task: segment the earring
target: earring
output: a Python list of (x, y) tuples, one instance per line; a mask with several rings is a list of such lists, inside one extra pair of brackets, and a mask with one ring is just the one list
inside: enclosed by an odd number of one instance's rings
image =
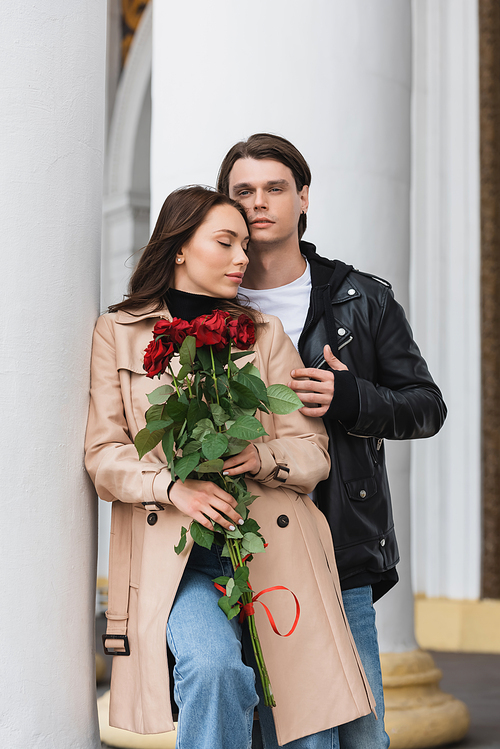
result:
[(176, 260), (176, 262), (180, 263), (182, 260), (181, 258), (177, 257)]

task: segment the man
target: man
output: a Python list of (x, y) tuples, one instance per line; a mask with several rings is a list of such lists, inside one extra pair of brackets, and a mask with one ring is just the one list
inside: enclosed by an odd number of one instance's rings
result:
[(304, 402), (303, 414), (322, 417), (330, 437), (331, 474), (316, 490), (316, 502), (326, 516), (331, 528), (347, 617), (377, 704), (378, 722), (372, 714), (338, 728), (341, 749), (381, 749), (390, 746), (383, 724), (384, 713), (382, 683), (373, 603), (397, 583), (396, 565), (399, 560), (384, 455), (384, 439), (405, 439), (430, 437), (439, 431), (446, 416), (446, 406), (413, 339), (402, 307), (396, 302), (389, 283), (343, 263), (318, 256), (314, 244), (300, 240), (305, 230), (311, 174), (305, 158), (288, 140), (271, 134), (256, 134), (232, 147), (221, 164), (217, 188), (244, 205), (250, 224), (250, 260), (242, 291), (256, 308), (279, 317), (303, 358), (305, 368), (292, 371), (290, 385)]

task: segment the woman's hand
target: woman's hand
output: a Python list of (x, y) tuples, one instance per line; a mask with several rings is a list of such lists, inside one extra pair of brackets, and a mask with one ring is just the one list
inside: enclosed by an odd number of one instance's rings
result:
[(193, 479), (188, 479), (183, 483), (178, 479), (170, 490), (169, 497), (171, 502), (182, 512), (195, 520), (208, 529), (212, 530), (213, 526), (208, 518), (229, 530), (234, 530), (236, 525), (244, 522), (240, 515), (234, 509), (237, 504), (236, 500), (229, 494), (212, 482)]
[(223, 470), (223, 474), (231, 476), (239, 475), (244, 473), (257, 474), (261, 467), (260, 457), (257, 449), (253, 443), (250, 443), (242, 452), (227, 459), (224, 463)]

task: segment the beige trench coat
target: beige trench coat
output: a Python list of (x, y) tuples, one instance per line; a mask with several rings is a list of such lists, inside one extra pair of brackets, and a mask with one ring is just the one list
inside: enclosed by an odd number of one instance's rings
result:
[[(113, 658), (111, 688), (110, 725), (143, 734), (173, 731), (166, 648), (166, 623), (191, 547), (191, 542), (179, 557), (173, 552), (182, 527), (191, 521), (167, 500), (166, 491), (171, 478), (160, 446), (139, 461), (132, 438), (145, 424), (145, 412), (149, 406), (146, 394), (171, 379), (165, 374), (158, 383), (144, 376), (143, 353), (152, 336), (153, 325), (159, 317), (171, 318), (167, 310), (133, 316), (123, 311), (98, 318), (93, 341), (90, 412), (86, 440), (86, 465), (100, 498), (113, 502), (110, 549), (108, 634), (128, 634), (131, 655)], [(248, 488), (260, 497), (251, 505), (251, 514), (260, 525), (269, 547), (250, 563), (250, 580), (255, 591), (280, 584), (291, 589), (299, 599), (301, 610), (299, 624), (290, 638), (279, 637), (272, 631), (262, 606), (255, 605), (257, 626), (277, 705), (273, 711), (279, 745), (369, 714), (375, 704), (345, 618), (330, 531), (326, 520), (307, 495), (330, 471), (326, 435), (321, 421), (296, 412), (287, 416), (261, 415), (261, 422), (269, 435), (256, 441), (262, 468)], [(254, 353), (240, 362), (254, 361), (266, 384), (288, 383), (290, 370), (300, 365), (300, 359), (277, 318), (269, 317), (261, 328)], [(296, 606), (290, 593), (279, 591), (263, 596), (281, 632), (287, 632), (294, 620)], [(157, 524), (149, 525), (146, 520), (153, 507), (145, 508), (141, 502), (161, 502), (165, 509), (157, 512)], [(290, 468), (285, 484), (274, 478), (277, 462)], [(280, 514), (289, 517), (289, 524), (283, 529), (276, 522)], [(108, 645), (122, 645), (110, 639)]]

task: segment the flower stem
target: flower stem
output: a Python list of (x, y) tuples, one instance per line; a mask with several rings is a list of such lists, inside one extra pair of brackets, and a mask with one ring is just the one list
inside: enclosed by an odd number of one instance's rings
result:
[(213, 352), (213, 347), (209, 346), (210, 350), (212, 365), (212, 375), (214, 383), (215, 392), (216, 394), (217, 404), (220, 405), (218, 390), (217, 383), (217, 379), (215, 369), (215, 364)]
[[(269, 677), (265, 663), (253, 613), (247, 616), (251, 641), (257, 666), (263, 689), (265, 704), (269, 707), (274, 707), (276, 703), (273, 696)], [(234, 571), (244, 564), (241, 554), (241, 539), (226, 539)], [(244, 592), (242, 595), (243, 606), (252, 602), (252, 592)]]
[(181, 394), (180, 391), (177, 379), (174, 374), (169, 362), (168, 367), (169, 373), (171, 374), (174, 385), (175, 388), (178, 396), (180, 397)]

